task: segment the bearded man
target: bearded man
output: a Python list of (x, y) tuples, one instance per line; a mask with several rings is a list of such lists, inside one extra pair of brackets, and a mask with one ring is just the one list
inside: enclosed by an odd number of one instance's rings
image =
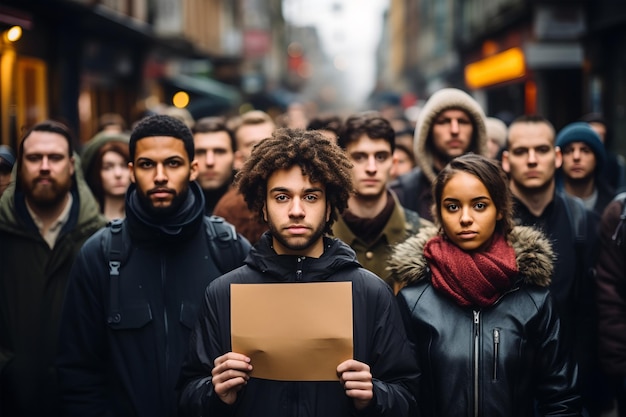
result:
[(58, 416), (60, 412), (54, 364), (57, 347), (59, 320), (70, 269), (75, 256), (85, 240), (107, 222), (99, 213), (98, 204), (86, 185), (73, 152), (73, 135), (67, 127), (55, 121), (43, 121), (26, 132), (19, 145), (17, 166), (13, 173), (15, 179), (0, 199), (0, 415), (41, 416)]

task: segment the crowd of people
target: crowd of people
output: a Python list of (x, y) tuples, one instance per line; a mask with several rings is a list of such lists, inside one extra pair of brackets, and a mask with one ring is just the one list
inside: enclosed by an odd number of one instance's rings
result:
[[(257, 109), (233, 117), (211, 116), (194, 119), (183, 111), (164, 110), (128, 124), (117, 114), (103, 114), (95, 137), (78, 147), (72, 131), (59, 121), (45, 120), (25, 130), (16, 151), (0, 145), (0, 417), (11, 416), (408, 416), (626, 416), (626, 163), (606, 148), (607, 124), (602, 115), (588, 114), (558, 130), (541, 115), (522, 115), (507, 122), (488, 116), (474, 97), (457, 88), (442, 88), (425, 101), (415, 121), (374, 109), (345, 115), (329, 113), (310, 114), (299, 104), (277, 118)], [(281, 288), (325, 292), (335, 284), (349, 285), (350, 333), (315, 318), (302, 330), (278, 297), (272, 301), (283, 320), (273, 326), (288, 326), (294, 340), (273, 339), (267, 346), (256, 332), (242, 334), (235, 319), (243, 307), (233, 297), (240, 286), (263, 285), (279, 297)], [(331, 364), (325, 378), (311, 377), (296, 362), (320, 360), (317, 356), (299, 357), (298, 348), (327, 353), (347, 338), (350, 354)], [(265, 368), (290, 368), (289, 376), (263, 376)], [(313, 295), (297, 309), (325, 309)]]

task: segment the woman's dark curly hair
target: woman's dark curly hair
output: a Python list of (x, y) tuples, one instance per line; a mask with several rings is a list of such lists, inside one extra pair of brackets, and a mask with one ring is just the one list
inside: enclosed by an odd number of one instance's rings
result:
[(250, 210), (263, 220), (263, 209), (266, 203), (268, 178), (276, 171), (291, 168), (298, 165), (311, 182), (318, 182), (326, 186), (326, 197), (331, 209), (330, 219), (326, 225), (325, 232), (331, 235), (331, 227), (337, 216), (337, 212), (342, 212), (347, 206), (348, 199), (353, 190), (351, 175), (352, 165), (341, 148), (327, 140), (320, 131), (307, 131), (299, 129), (280, 128), (275, 130), (272, 137), (263, 140), (254, 147), (250, 157), (236, 176), (235, 181)]

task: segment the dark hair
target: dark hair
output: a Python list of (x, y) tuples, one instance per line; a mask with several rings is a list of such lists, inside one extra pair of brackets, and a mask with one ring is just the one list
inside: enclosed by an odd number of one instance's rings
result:
[(417, 163), (414, 152), (411, 148), (401, 143), (395, 145), (395, 148), (402, 151), (409, 156), (410, 159), (413, 164), (414, 167)]
[(496, 229), (506, 237), (511, 231), (513, 227), (513, 210), (512, 199), (508, 179), (498, 162), (484, 156), (472, 153), (469, 153), (455, 158), (439, 172), (432, 186), (432, 191), (434, 200), (433, 215), (439, 225), (442, 225), (441, 214), (441, 199), (445, 185), (459, 172), (465, 172), (478, 178), (485, 186), (498, 212), (503, 217), (496, 224)]
[(367, 111), (348, 117), (341, 130), (338, 139), (338, 144), (341, 148), (346, 149), (347, 145), (359, 139), (364, 134), (373, 139), (383, 139), (389, 143), (392, 154), (395, 149), (395, 132), (390, 122), (377, 111)]
[(589, 113), (584, 115), (579, 120), (587, 123), (597, 123), (602, 124), (607, 127), (607, 122), (606, 118), (600, 113), (594, 112), (593, 113)]
[(198, 133), (226, 132), (230, 138), (231, 148), (233, 152), (237, 150), (236, 140), (235, 139), (234, 132), (228, 128), (226, 118), (221, 116), (216, 116), (212, 117), (205, 117), (197, 120), (192, 128), (192, 132), (194, 135)]
[(24, 141), (34, 132), (49, 132), (58, 134), (65, 138), (68, 144), (68, 156), (72, 157), (74, 150), (74, 144), (75, 140), (72, 131), (63, 123), (53, 120), (45, 120), (29, 128), (22, 137), (19, 147), (19, 157), (18, 162), (20, 162), (22, 158), (24, 149)]
[(517, 117), (513, 120), (509, 126), (508, 130), (508, 134), (505, 147), (507, 149), (509, 149), (509, 139), (510, 133), (512, 129), (515, 124), (527, 123), (536, 124), (545, 124), (551, 130), (552, 134), (552, 141), (555, 145), (555, 140), (556, 132), (554, 127), (552, 123), (546, 118), (540, 115), (533, 114), (531, 115), (522, 115)]
[(325, 232), (330, 234), (332, 225), (337, 216), (337, 211), (342, 212), (347, 206), (348, 197), (353, 190), (351, 173), (352, 165), (343, 151), (317, 131), (307, 131), (299, 129), (280, 128), (275, 130), (272, 136), (262, 141), (255, 146), (250, 157), (236, 177), (236, 183), (251, 211), (255, 213), (262, 219), (262, 211), (266, 201), (268, 179), (275, 171), (289, 168), (298, 165), (309, 178), (311, 182), (318, 182), (324, 184), (326, 188), (326, 198), (331, 208), (330, 220), (327, 222)]
[(145, 117), (136, 124), (130, 136), (129, 148), (131, 161), (134, 161), (136, 148), (136, 142), (141, 139), (148, 137), (159, 136), (167, 136), (176, 138), (182, 140), (190, 162), (194, 159), (195, 150), (193, 136), (190, 129), (180, 120), (174, 117), (166, 115), (160, 115), (158, 114)]
[(85, 178), (87, 183), (100, 205), (101, 213), (104, 209), (104, 190), (102, 185), (101, 172), (103, 164), (103, 157), (106, 152), (114, 152), (123, 157), (126, 162), (131, 162), (129, 149), (129, 145), (127, 143), (118, 141), (112, 141), (106, 143), (99, 148), (93, 160), (87, 170)]
[(102, 131), (109, 126), (119, 126), (120, 130), (122, 131), (126, 130), (126, 123), (124, 119), (120, 114), (116, 113), (104, 113), (99, 117), (98, 122), (98, 131)]
[(330, 131), (334, 133), (338, 136), (340, 132), (342, 124), (341, 118), (337, 115), (330, 113), (328, 114), (320, 114), (310, 119), (307, 125), (306, 130), (325, 130)]

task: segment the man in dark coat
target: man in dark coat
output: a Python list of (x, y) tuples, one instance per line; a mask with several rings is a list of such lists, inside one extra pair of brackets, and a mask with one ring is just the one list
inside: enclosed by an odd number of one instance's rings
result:
[(13, 170), (13, 181), (0, 200), (0, 416), (58, 416), (60, 412), (54, 361), (57, 348), (59, 322), (70, 269), (75, 257), (84, 241), (105, 224), (105, 219), (100, 215), (98, 205), (82, 176), (77, 156), (73, 153), (73, 135), (67, 127), (55, 121), (43, 121), (26, 132), (19, 146), (17, 166)]
[[(203, 311), (192, 335), (189, 353), (182, 371), (179, 386), (181, 393), (181, 414), (188, 415), (275, 416), (313, 415), (329, 417), (358, 415), (379, 416), (411, 416), (415, 406), (414, 394), (419, 374), (414, 354), (411, 350), (391, 288), (372, 273), (359, 266), (353, 250), (340, 240), (326, 237), (338, 213), (345, 209), (351, 188), (350, 162), (340, 148), (324, 138), (320, 132), (278, 129), (273, 136), (257, 145), (238, 176), (238, 186), (251, 210), (267, 223), (269, 230), (253, 248), (245, 261), (246, 265), (214, 281), (207, 289)], [(261, 284), (320, 283), (324, 285), (339, 282), (351, 282), (352, 305), (353, 355), (332, 369), (335, 380), (317, 381), (261, 379), (252, 374), (256, 361), (240, 352), (233, 352), (231, 342), (231, 284)], [(324, 340), (315, 340), (323, 348)], [(310, 357), (302, 357), (302, 361), (311, 361)]]
[(514, 120), (510, 126), (507, 147), (502, 156), (502, 168), (509, 174), (511, 191), (514, 198), (514, 215), (516, 224), (535, 227), (543, 231), (551, 241), (555, 255), (555, 267), (550, 287), (566, 338), (573, 346), (576, 358), (579, 364), (583, 401), (591, 416), (599, 415), (605, 405), (601, 387), (606, 382), (598, 372), (593, 291), (593, 271), (599, 216), (585, 208), (581, 200), (558, 191), (556, 187), (555, 171), (562, 165), (562, 154), (555, 142), (555, 129), (548, 120), (538, 115), (523, 115)]
[[(165, 115), (156, 115), (141, 120), (132, 132), (129, 145), (130, 153), (131, 186), (126, 195), (126, 217), (117, 235), (113, 236), (112, 227), (107, 227), (87, 241), (81, 250), (72, 269), (61, 326), (58, 362), (61, 391), (65, 416), (133, 416), (152, 417), (177, 415), (175, 385), (204, 290), (209, 283), (224, 272), (219, 269), (221, 255), (211, 252), (204, 213), (205, 205), (202, 190), (195, 180), (198, 170), (194, 155), (194, 144), (191, 132), (181, 121)], [(232, 251), (240, 254), (234, 267), (241, 265), (249, 247), (247, 241), (233, 233)], [(121, 252), (120, 265), (110, 262), (115, 250)], [(113, 244), (120, 235), (123, 243), (120, 248)]]

